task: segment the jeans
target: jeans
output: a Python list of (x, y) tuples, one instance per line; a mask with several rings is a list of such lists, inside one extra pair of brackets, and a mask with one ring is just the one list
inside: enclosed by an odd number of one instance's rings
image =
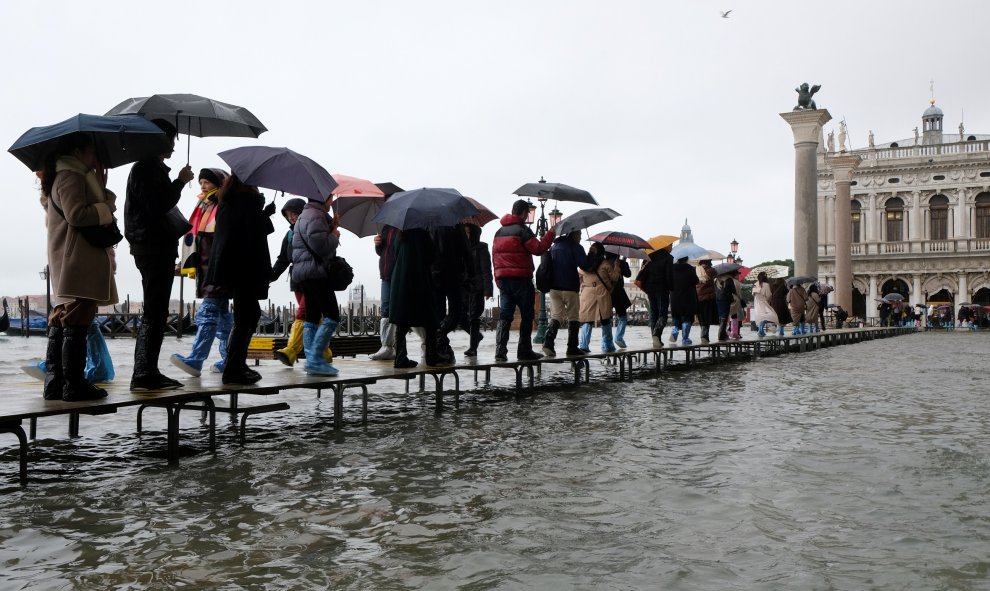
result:
[(532, 322), (534, 318), (535, 288), (531, 278), (502, 278), (498, 283), (500, 294), (499, 300), (500, 310), (499, 320), (509, 322), (513, 320), (517, 306), (520, 310), (521, 319), (523, 323)]
[(648, 293), (648, 297), (650, 306), (650, 317), (651, 327), (655, 329), (660, 324), (665, 327), (669, 310), (669, 291), (661, 291), (659, 292)]

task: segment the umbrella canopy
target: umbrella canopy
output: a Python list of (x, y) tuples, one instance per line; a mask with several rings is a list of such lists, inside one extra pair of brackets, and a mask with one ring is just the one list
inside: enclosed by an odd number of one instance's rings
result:
[(638, 249), (649, 248), (649, 243), (642, 238), (634, 234), (614, 231), (606, 231), (591, 236), (588, 240), (592, 242), (599, 242), (605, 246), (622, 246), (634, 249)]
[(243, 183), (282, 191), (324, 202), (332, 193), (338, 184), (322, 166), (309, 158), (284, 147), (247, 146), (225, 151), (218, 154), (228, 165), (232, 173), (238, 177)]
[(786, 285), (791, 286), (799, 284), (811, 283), (817, 280), (817, 277), (805, 276), (796, 276), (786, 280)]
[(739, 269), (739, 275), (738, 277), (740, 281), (745, 280), (752, 270), (752, 268), (744, 266)]
[(33, 171), (43, 170), (46, 159), (56, 147), (61, 138), (73, 133), (82, 132), (91, 135), (96, 145), (97, 154), (102, 165), (111, 168), (149, 157), (159, 156), (169, 150), (168, 138), (157, 126), (142, 118), (134, 115), (118, 116), (104, 116), (80, 114), (53, 125), (30, 128), (7, 150)]
[(711, 268), (713, 268), (717, 275), (729, 274), (737, 271), (742, 268), (742, 265), (735, 263), (723, 263), (721, 264), (715, 265)]
[(333, 203), (333, 208), (338, 220), (340, 227), (348, 230), (360, 237), (375, 235), (378, 231), (378, 226), (371, 221), (381, 208), (385, 201), (384, 193), (373, 183), (367, 180), (340, 174), (332, 174), (333, 178), (338, 184), (333, 193), (336, 197)]
[(370, 197), (384, 199), (385, 193), (375, 184), (368, 180), (337, 173), (331, 175), (338, 186), (333, 191), (333, 195), (337, 197)]
[(462, 223), (468, 223), (481, 227), (491, 221), (498, 219), (498, 216), (488, 208), (473, 198), (469, 197), (465, 197), (468, 201), (478, 209), (479, 213), (476, 215), (470, 216), (464, 219)]
[(882, 297), (886, 301), (891, 302), (898, 301), (896, 302), (904, 301), (904, 296), (898, 293), (890, 293)]
[(430, 228), (456, 225), (466, 218), (480, 213), (474, 205), (456, 190), (451, 188), (422, 188), (414, 190), (397, 193), (388, 199), (373, 220), (375, 223), (392, 226), (402, 230), (417, 228)]
[(627, 258), (635, 258), (648, 261), (649, 257), (642, 249), (616, 245), (604, 245), (605, 250)]
[(682, 242), (671, 249), (671, 256), (675, 261), (681, 258), (686, 257), (690, 259), (702, 259), (708, 257), (708, 250), (692, 242)]
[(665, 235), (657, 235), (648, 239), (649, 248), (646, 249), (648, 254), (657, 250), (659, 250), (669, 246), (679, 239), (679, 236)]
[(588, 191), (580, 189), (561, 183), (553, 183), (547, 182), (541, 178), (540, 182), (532, 183), (528, 183), (515, 190), (514, 194), (521, 196), (530, 196), (545, 200), (570, 201), (597, 205), (598, 203)]
[(153, 96), (128, 98), (107, 112), (107, 115), (137, 114), (147, 119), (163, 119), (174, 123), (179, 133), (201, 137), (257, 137), (268, 129), (250, 111), (242, 107), (191, 94), (157, 94)]
[(591, 208), (578, 211), (566, 217), (559, 222), (555, 229), (556, 234), (560, 236), (576, 231), (587, 228), (592, 225), (613, 219), (621, 215), (621, 214), (609, 208)]
[(725, 255), (717, 251), (709, 249), (706, 257), (700, 257), (699, 260), (704, 259), (717, 260), (726, 259)]
[(404, 191), (403, 189), (391, 182), (385, 182), (381, 183), (375, 183), (377, 187), (381, 190), (386, 197), (388, 197), (396, 193)]

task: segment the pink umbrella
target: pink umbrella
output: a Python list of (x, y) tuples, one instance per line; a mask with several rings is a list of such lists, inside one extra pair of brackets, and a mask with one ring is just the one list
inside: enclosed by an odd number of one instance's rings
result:
[(375, 184), (367, 180), (340, 174), (332, 174), (333, 178), (339, 184), (332, 193), (336, 198), (332, 204), (340, 227), (348, 230), (360, 237), (373, 235), (377, 233), (379, 227), (371, 221), (381, 208), (385, 201), (385, 194)]
[(336, 173), (331, 175), (338, 185), (333, 191), (333, 195), (337, 197), (373, 197), (384, 198), (384, 193), (375, 184), (368, 180)]
[(476, 225), (480, 227), (491, 221), (498, 219), (498, 216), (485, 206), (473, 198), (469, 197), (464, 197), (473, 205), (477, 208), (479, 212), (477, 215), (466, 218), (462, 222)]

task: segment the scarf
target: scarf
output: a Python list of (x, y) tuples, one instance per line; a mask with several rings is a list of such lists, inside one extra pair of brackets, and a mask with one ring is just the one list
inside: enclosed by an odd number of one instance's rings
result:
[(194, 235), (201, 233), (215, 233), (216, 229), (216, 222), (217, 204), (216, 195), (219, 189), (215, 189), (207, 193), (201, 193), (198, 197), (199, 201), (189, 220), (192, 227), (191, 233)]

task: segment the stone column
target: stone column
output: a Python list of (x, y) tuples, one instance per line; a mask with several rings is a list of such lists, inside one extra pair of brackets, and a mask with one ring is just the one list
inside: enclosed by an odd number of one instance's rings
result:
[[(911, 219), (909, 240), (913, 242), (920, 241), (925, 239), (924, 222), (920, 201), (921, 201), (920, 191), (913, 191), (911, 194)], [(911, 252), (916, 252), (912, 247)]]
[(958, 317), (958, 313), (961, 308), (958, 304), (961, 303), (967, 303), (971, 302), (969, 292), (967, 276), (965, 272), (961, 272), (957, 276), (959, 291), (956, 296), (955, 302), (956, 306), (954, 310), (956, 317)]
[(968, 219), (966, 201), (967, 193), (964, 187), (956, 190), (957, 202), (954, 212), (955, 216), (954, 228), (950, 228), (949, 239), (965, 239), (968, 235)]
[(860, 165), (860, 158), (856, 156), (839, 156), (831, 159), (831, 165), (836, 187), (834, 228), (835, 238), (835, 295), (834, 302), (847, 310), (852, 310), (852, 304), (851, 231), (851, 223), (850, 190), (853, 171)]
[(912, 279), (912, 284), (911, 303), (925, 303), (923, 295), (921, 290), (922, 282), (922, 276), (919, 274), (914, 274)]
[(795, 179), (794, 244), (795, 275), (818, 276), (817, 174), (817, 151), (822, 126), (832, 118), (829, 112), (824, 110), (798, 110), (779, 114), (791, 127), (794, 138), (795, 156)]
[(876, 275), (871, 274), (869, 277), (869, 290), (868, 299), (866, 303), (866, 318), (875, 317), (876, 315), (876, 309), (877, 301), (880, 297), (878, 291), (877, 279)]

